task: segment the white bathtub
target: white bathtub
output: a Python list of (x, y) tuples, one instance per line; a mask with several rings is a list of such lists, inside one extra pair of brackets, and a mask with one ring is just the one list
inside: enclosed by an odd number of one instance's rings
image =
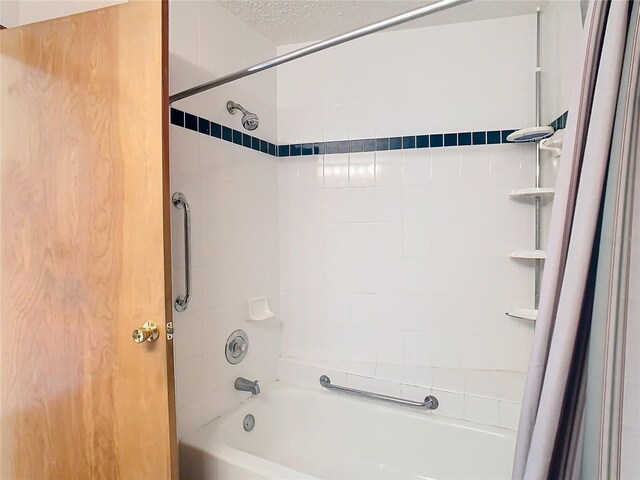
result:
[[(510, 479), (515, 439), (513, 432), (440, 417), (407, 407), (391, 405), (338, 393), (291, 386), (280, 382), (264, 389), (260, 395), (251, 398), (232, 412), (210, 423), (182, 441), (180, 447), (181, 480), (274, 479), (487, 479)], [(244, 417), (250, 413), (255, 416), (255, 428), (248, 433), (243, 427)]]

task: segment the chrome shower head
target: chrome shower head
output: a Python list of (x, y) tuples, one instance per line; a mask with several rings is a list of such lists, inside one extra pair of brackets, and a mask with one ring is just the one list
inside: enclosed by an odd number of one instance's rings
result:
[(242, 122), (243, 127), (250, 131), (256, 130), (259, 125), (259, 121), (258, 116), (254, 113), (250, 112), (245, 109), (239, 104), (232, 101), (228, 101), (226, 105), (228, 112), (232, 114), (236, 113), (237, 109), (243, 113)]
[(259, 125), (259, 120), (257, 115), (251, 112), (248, 112), (243, 115), (242, 120), (243, 127), (248, 130), (251, 131), (256, 130)]

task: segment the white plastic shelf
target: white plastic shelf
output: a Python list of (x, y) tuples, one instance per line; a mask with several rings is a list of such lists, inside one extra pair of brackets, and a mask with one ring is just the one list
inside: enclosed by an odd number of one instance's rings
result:
[(510, 197), (522, 198), (541, 197), (550, 197), (554, 195), (555, 191), (553, 188), (524, 188), (511, 191), (509, 194)]
[(532, 309), (516, 308), (508, 311), (505, 315), (515, 318), (524, 319), (526, 320), (535, 321), (537, 317), (538, 310)]
[(542, 250), (527, 250), (525, 251), (514, 251), (510, 253), (510, 258), (525, 259), (546, 259), (546, 252)]

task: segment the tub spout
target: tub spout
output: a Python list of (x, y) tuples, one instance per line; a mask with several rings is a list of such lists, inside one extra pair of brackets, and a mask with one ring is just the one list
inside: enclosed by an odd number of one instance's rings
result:
[(242, 377), (239, 377), (235, 380), (234, 385), (235, 389), (241, 391), (245, 391), (250, 392), (254, 395), (258, 395), (260, 392), (260, 388), (258, 384), (258, 380), (251, 381)]

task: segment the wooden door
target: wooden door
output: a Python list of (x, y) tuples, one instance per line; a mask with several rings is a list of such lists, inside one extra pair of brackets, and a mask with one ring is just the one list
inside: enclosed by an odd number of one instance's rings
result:
[[(1, 479), (154, 479), (177, 478), (172, 346), (167, 339), (167, 323), (171, 321), (170, 274), (167, 71), (167, 5), (160, 1), (132, 1), (118, 6), (0, 31), (0, 180), (1, 302), (0, 339)], [(149, 320), (159, 325), (160, 336), (154, 343), (134, 344), (131, 332)]]

